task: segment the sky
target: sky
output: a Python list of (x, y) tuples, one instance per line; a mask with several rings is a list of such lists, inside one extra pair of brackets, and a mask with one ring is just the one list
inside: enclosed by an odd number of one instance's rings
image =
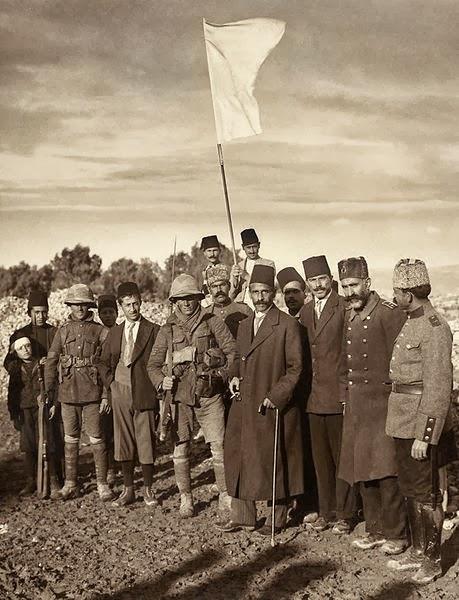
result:
[(188, 250), (201, 236), (215, 234), (229, 246), (201, 19), (219, 24), (254, 17), (273, 17), (287, 22), (285, 35), (260, 70), (255, 92), (260, 107), (263, 134), (225, 144), (224, 152), (236, 237), (245, 227), (255, 227), (261, 240), (261, 255), (275, 260), (278, 267), (299, 266), (306, 256), (326, 253), (332, 266), (345, 256), (366, 255), (370, 267), (389, 268), (401, 257), (418, 256), (432, 266), (459, 264), (458, 135), (459, 82), (457, 74), (459, 3), (455, 0), (217, 0), (0, 0), (0, 262), (7, 267), (22, 260), (41, 266), (62, 249), (82, 242), (102, 257), (105, 268), (118, 257), (148, 257), (161, 263), (172, 251), (175, 235), (178, 249)]

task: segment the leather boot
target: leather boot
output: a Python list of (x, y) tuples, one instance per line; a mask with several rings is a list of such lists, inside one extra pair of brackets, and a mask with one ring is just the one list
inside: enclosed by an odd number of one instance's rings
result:
[(36, 465), (34, 453), (26, 452), (24, 458), (24, 468), (26, 476), (26, 482), (23, 488), (19, 491), (19, 496), (25, 496), (30, 495), (34, 493), (36, 489)]
[(59, 498), (65, 500), (78, 497), (79, 495), (79, 491), (77, 483), (77, 471), (78, 465), (79, 443), (65, 443), (64, 447), (65, 465), (65, 482), (63, 487), (59, 493)]
[(100, 499), (105, 503), (114, 499), (114, 495), (107, 483), (107, 453), (104, 441), (96, 444), (92, 444), (92, 448), (96, 473), (97, 489)]
[(442, 575), (441, 561), (441, 535), (444, 516), (442, 506), (438, 505), (435, 510), (429, 505), (425, 504), (421, 506), (422, 514), (422, 518), (425, 540), (424, 558), (420, 568), (412, 577), (412, 581), (418, 584), (426, 584), (430, 583)]
[(413, 498), (408, 498), (405, 500), (411, 536), (411, 549), (400, 559), (389, 560), (387, 566), (393, 570), (401, 572), (420, 568), (423, 561), (425, 544), (424, 535), (424, 528), (422, 516), (422, 505)]

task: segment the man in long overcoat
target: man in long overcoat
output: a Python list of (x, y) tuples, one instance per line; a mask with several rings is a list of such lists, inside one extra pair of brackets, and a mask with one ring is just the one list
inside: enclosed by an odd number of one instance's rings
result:
[(303, 263), (304, 271), (313, 299), (304, 306), (300, 313), (300, 322), (307, 330), (312, 360), (312, 383), (307, 405), (311, 435), (312, 452), (318, 485), (320, 518), (310, 525), (319, 532), (331, 527), (334, 534), (346, 534), (350, 532), (354, 510), (354, 496), (352, 487), (345, 481), (337, 477), (343, 422), (343, 406), (340, 401), (339, 386), (339, 378), (345, 311), (345, 301), (332, 287), (332, 277), (330, 268), (324, 255), (308, 257)]
[(362, 499), (367, 535), (356, 539), (351, 544), (365, 550), (380, 547), (385, 554), (400, 554), (406, 547), (406, 512), (397, 481), (397, 468), (394, 440), (385, 433), (390, 386), (388, 385), (390, 364), (394, 342), (406, 319), (402, 311), (392, 302), (382, 300), (376, 292), (372, 291), (366, 260), (362, 257), (340, 260), (338, 267), (342, 288), (350, 307), (346, 314), (340, 397), (345, 405), (341, 452), (338, 476), (351, 484), (358, 483)]
[[(236, 358), (230, 370), (230, 388), (233, 393), (239, 392), (240, 398), (235, 397), (230, 410), (225, 439), (225, 469), (228, 492), (232, 498), (231, 507), (231, 520), (219, 525), (220, 531), (229, 532), (243, 528), (254, 529), (256, 522), (256, 510), (255, 501), (272, 499), (273, 452), (275, 429), (275, 408), (280, 412), (279, 448), (276, 467), (277, 475), (275, 527), (278, 531), (286, 525), (288, 497), (303, 494), (303, 470), (300, 408), (291, 399), (302, 372), (302, 352), (299, 325), (297, 321), (277, 308), (273, 303), (275, 292), (273, 267), (255, 264), (250, 281), (250, 294), (255, 307), (254, 315), (241, 322), (239, 327), (236, 348)], [(258, 531), (265, 535), (270, 535), (270, 526), (266, 524)]]

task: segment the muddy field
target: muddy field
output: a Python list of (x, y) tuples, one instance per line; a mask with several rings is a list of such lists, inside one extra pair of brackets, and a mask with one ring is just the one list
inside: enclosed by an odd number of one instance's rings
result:
[[(140, 496), (140, 472), (137, 472), (138, 502), (124, 511), (101, 503), (96, 493), (91, 455), (88, 448), (82, 448), (81, 498), (65, 502), (39, 501), (34, 497), (19, 499), (16, 494), (24, 482), (17, 435), (10, 423), (6, 408), (4, 389), (4, 375), (0, 379), (3, 388), (0, 407), (0, 599), (54, 600), (58, 598), (93, 600), (175, 599), (179, 600), (262, 599), (278, 599), (389, 600), (422, 598), (451, 600), (459, 598), (459, 528), (444, 533), (443, 556), (444, 578), (424, 588), (414, 588), (406, 575), (393, 574), (385, 568), (386, 559), (377, 549), (365, 554), (349, 545), (356, 532), (347, 538), (338, 538), (329, 531), (319, 535), (305, 525), (290, 528), (279, 537), (280, 545), (272, 550), (268, 540), (249, 533), (220, 534), (213, 525), (218, 516), (216, 495), (211, 488), (213, 476), (207, 447), (202, 443), (195, 445), (193, 457), (193, 477), (197, 516), (184, 522), (178, 519), (178, 494), (174, 481), (169, 444), (162, 445), (154, 479), (163, 507), (147, 511)], [(457, 488), (457, 462), (452, 471), (451, 483)], [(11, 330), (18, 324), (11, 319), (4, 325)], [(122, 487), (120, 477), (116, 489)]]

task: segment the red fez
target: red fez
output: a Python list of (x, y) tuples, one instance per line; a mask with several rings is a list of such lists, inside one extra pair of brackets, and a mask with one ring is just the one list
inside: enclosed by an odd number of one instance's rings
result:
[(108, 307), (113, 308), (117, 313), (118, 311), (118, 307), (116, 303), (116, 299), (114, 295), (110, 294), (103, 294), (105, 295), (100, 295), (98, 298), (98, 309), (99, 311), (106, 307)]
[(297, 271), (294, 267), (286, 267), (277, 273), (277, 278), (281, 291), (283, 291), (285, 286), (289, 283), (294, 281), (299, 282), (303, 291), (304, 291), (306, 287), (305, 281)]
[(367, 263), (363, 255), (358, 257), (353, 257), (341, 260), (338, 264), (338, 269), (340, 281), (347, 278), (354, 278), (365, 279), (369, 276)]
[(201, 243), (201, 250), (203, 251), (210, 248), (220, 248), (220, 244), (216, 235), (211, 235), (209, 236), (203, 237)]
[(252, 273), (250, 280), (250, 284), (253, 283), (259, 283), (264, 284), (274, 289), (275, 286), (274, 283), (275, 272), (274, 268), (268, 265), (259, 264), (255, 264)]
[(255, 230), (253, 228), (249, 228), (242, 231), (241, 234), (242, 245), (248, 245), (255, 244), (259, 243), (259, 239), (257, 235)]
[(305, 274), (306, 279), (316, 277), (322, 275), (326, 275), (331, 276), (331, 272), (326, 258), (324, 255), (320, 255), (307, 258), (303, 262), (303, 266)]
[(119, 285), (117, 291), (117, 297), (119, 301), (122, 297), (130, 296), (136, 296), (141, 297), (140, 292), (138, 287), (136, 283), (132, 282), (124, 282)]

